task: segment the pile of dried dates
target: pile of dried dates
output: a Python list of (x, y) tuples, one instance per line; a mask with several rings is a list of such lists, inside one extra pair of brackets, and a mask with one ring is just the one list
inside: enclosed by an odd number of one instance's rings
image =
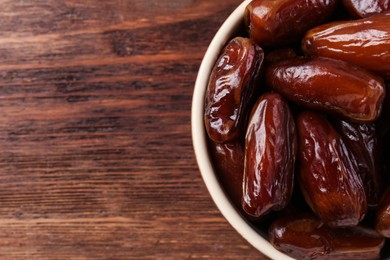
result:
[(221, 52), (211, 74), (205, 97), (204, 121), (209, 139), (209, 148), (216, 171), (225, 190), (237, 208), (254, 226), (265, 227), (270, 242), (279, 250), (298, 259), (378, 259), (388, 253), (390, 233), (390, 12), (390, 0), (254, 0), (247, 6), (244, 16), (245, 25), (227, 44)]

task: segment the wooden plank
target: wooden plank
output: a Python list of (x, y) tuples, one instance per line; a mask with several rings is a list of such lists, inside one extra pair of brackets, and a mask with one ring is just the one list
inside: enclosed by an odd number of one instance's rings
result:
[(198, 171), (191, 144), (190, 121), (191, 98), (196, 74), (204, 52), (219, 26), (240, 1), (181, 0), (117, 0), (109, 1), (87, 0), (0, 1), (0, 141), (2, 149), (0, 156), (0, 259), (183, 259), (187, 258), (230, 259), (264, 258), (239, 236), (222, 217), (211, 200)]

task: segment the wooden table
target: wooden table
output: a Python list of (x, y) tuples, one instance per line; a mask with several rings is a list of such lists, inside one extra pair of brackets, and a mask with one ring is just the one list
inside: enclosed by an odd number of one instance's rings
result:
[(190, 122), (191, 99), (197, 71), (207, 46), (220, 25), (241, 1), (237, 0), (216, 1), (206, 0), (5, 0), (0, 2), (0, 137), (2, 149), (0, 155), (0, 259), (182, 259), (197, 258), (220, 259), (264, 259), (262, 255), (237, 234), (221, 215), (209, 196), (198, 170), (191, 143)]

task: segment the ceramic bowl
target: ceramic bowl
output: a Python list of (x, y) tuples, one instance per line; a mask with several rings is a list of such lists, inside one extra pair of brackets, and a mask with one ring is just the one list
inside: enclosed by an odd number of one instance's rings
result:
[(229, 40), (234, 37), (237, 31), (242, 24), (245, 8), (252, 0), (246, 0), (239, 6), (235, 10), (228, 18), (220, 28), (216, 34), (208, 48), (200, 67), (194, 90), (192, 105), (192, 132), (193, 144), (196, 157), (201, 174), (209, 192), (212, 198), (220, 211), (226, 219), (233, 227), (241, 235), (252, 245), (262, 253), (272, 259), (285, 260), (293, 259), (277, 250), (238, 212), (229, 200), (218, 180), (217, 175), (213, 168), (207, 145), (207, 135), (205, 130), (203, 118), (204, 110), (204, 97), (211, 71), (222, 49)]

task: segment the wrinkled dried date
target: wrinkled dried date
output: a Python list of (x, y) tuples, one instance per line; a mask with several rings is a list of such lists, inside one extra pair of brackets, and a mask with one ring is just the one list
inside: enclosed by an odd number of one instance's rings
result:
[(355, 158), (358, 165), (358, 172), (365, 188), (368, 206), (373, 207), (377, 207), (383, 186), (381, 175), (381, 170), (379, 158), (379, 150), (375, 124), (370, 123), (360, 124), (349, 122), (345, 120), (337, 120), (335, 123), (335, 127), (343, 138), (349, 149)]
[(246, 213), (256, 218), (261, 216), (267, 213), (271, 210), (279, 210), (285, 207), (291, 198), (293, 187), (293, 172), (297, 147), (296, 142), (296, 134), (294, 121), (286, 102), (279, 94), (273, 93), (269, 93), (263, 95), (254, 106), (250, 118), (246, 135), (244, 177), (242, 206)]
[(352, 64), (355, 64), (376, 72), (387, 78), (390, 78), (390, 13), (373, 15), (367, 18), (354, 21), (347, 21), (335, 22), (319, 26), (308, 31), (302, 42), (302, 49), (306, 54), (314, 56), (320, 56), (343, 60)]
[(388, 238), (390, 238), (390, 187), (384, 195), (378, 209), (377, 216), (376, 225), (376, 229), (379, 233)]
[(268, 0), (253, 0), (247, 7), (244, 16), (245, 21), (247, 25), (250, 37), (256, 42), (262, 46), (277, 45), (282, 45), (297, 40), (309, 29), (325, 21), (333, 12), (337, 4), (337, 0), (314, 0), (310, 1), (304, 0), (286, 0), (282, 1)]
[(367, 210), (367, 204), (365, 192), (362, 182), (357, 172), (357, 165), (341, 137), (325, 119), (319, 114), (312, 112), (302, 112), (297, 119), (300, 167), (299, 178), (301, 189), (306, 201), (312, 209), (320, 218), (323, 222), (332, 227), (339, 227), (356, 226), (363, 218)]
[(227, 143), (216, 143), (211, 140), (210, 145), (210, 150), (213, 160), (213, 164), (224, 188), (231, 198), (233, 202), (237, 207), (241, 207), (242, 191), (242, 186), (244, 167), (244, 152), (243, 145), (239, 141), (235, 141)]
[(379, 259), (381, 249), (384, 244), (384, 238), (373, 230), (361, 227), (356, 227), (344, 229), (333, 229), (326, 226), (317, 218), (308, 214), (302, 214), (284, 217), (274, 222), (269, 229), (270, 242), (278, 249), (297, 259), (351, 259), (358, 260)]
[(266, 71), (266, 80), (268, 85), (287, 98), (299, 104), (312, 108), (340, 115), (358, 121), (373, 121), (378, 117), (380, 112), (385, 93), (383, 79), (365, 70), (341, 61), (323, 58), (295, 58), (271, 65)]
[(390, 0), (343, 0), (343, 3), (351, 15), (358, 18), (367, 17), (374, 14), (382, 13), (388, 11), (390, 11)]
[(223, 51), (216, 63), (211, 74), (205, 97), (205, 113), (204, 117), (206, 129), (209, 136), (214, 142), (223, 142), (230, 141), (240, 136), (243, 126), (247, 118), (249, 101), (252, 97), (257, 77), (262, 66), (264, 55), (263, 50), (251, 40), (239, 37), (230, 41)]

